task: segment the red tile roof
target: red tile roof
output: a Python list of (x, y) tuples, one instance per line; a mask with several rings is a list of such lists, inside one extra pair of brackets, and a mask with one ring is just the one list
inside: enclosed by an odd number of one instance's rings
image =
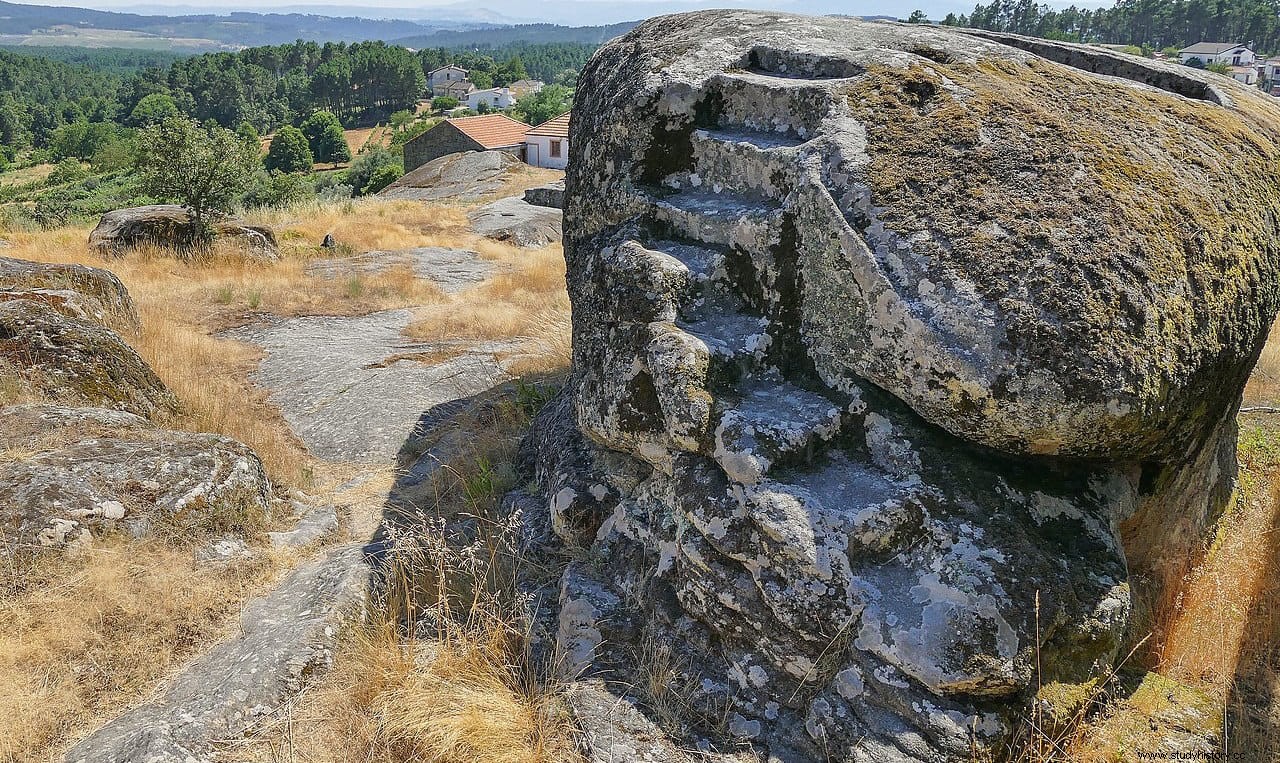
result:
[(570, 111), (527, 130), (527, 135), (548, 136), (562, 138), (567, 138), (569, 134)]
[(484, 115), (449, 119), (447, 122), (487, 149), (511, 146), (523, 143), (525, 134), (529, 129), (528, 125), (501, 114)]

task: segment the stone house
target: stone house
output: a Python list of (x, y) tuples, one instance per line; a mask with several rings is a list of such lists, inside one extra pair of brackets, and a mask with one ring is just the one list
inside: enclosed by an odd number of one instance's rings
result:
[(509, 83), (508, 88), (517, 99), (526, 95), (539, 92), (545, 85), (541, 80), (524, 79)]
[(525, 135), (525, 161), (532, 166), (556, 169), (563, 169), (567, 166), (570, 114), (567, 112), (561, 115), (529, 129)]
[(529, 129), (528, 125), (501, 114), (488, 114), (477, 116), (447, 119), (406, 143), (403, 148), (405, 172), (409, 172), (441, 156), (464, 151), (503, 151), (524, 159), (526, 133)]
[(432, 96), (453, 95), (457, 97), (455, 92), (449, 92), (451, 84), (456, 86), (464, 82), (468, 91), (473, 88), (468, 78), (469, 70), (453, 65), (448, 65), (432, 70), (427, 73), (428, 88)]
[(1280, 84), (1280, 58), (1270, 58), (1259, 64), (1260, 78), (1270, 85)]
[(1193, 59), (1197, 59), (1205, 65), (1220, 63), (1236, 67), (1253, 67), (1256, 62), (1256, 54), (1245, 45), (1232, 42), (1200, 42), (1179, 51), (1179, 60), (1181, 64), (1186, 64)]
[(482, 104), (491, 110), (504, 110), (514, 105), (516, 97), (509, 88), (491, 88), (482, 90), (473, 90), (465, 95), (465, 102), (468, 108), (479, 111)]
[(450, 82), (443, 87), (440, 95), (451, 96), (459, 100), (460, 103), (465, 101), (467, 95), (475, 89), (473, 83), (468, 80)]

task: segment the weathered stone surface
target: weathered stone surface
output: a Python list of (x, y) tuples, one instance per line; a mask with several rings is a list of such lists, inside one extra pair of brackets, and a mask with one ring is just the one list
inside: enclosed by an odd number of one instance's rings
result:
[(1280, 249), (1272, 221), (1280, 217), (1280, 104), (1213, 74), (1056, 43), (990, 40), (948, 29), (747, 12), (714, 11), (653, 19), (601, 49), (579, 78), (567, 185), (565, 249), (574, 314), (574, 372), (563, 403), (547, 408), (534, 435), (551, 522), (566, 543), (590, 545), (595, 572), (573, 565), (562, 584), (560, 647), (569, 664), (645, 701), (633, 678), (647, 642), (670, 644), (681, 710), (666, 731), (722, 750), (744, 740), (778, 760), (961, 761), (1010, 737), (1038, 680), (1079, 683), (1112, 667), (1136, 607), (1155, 596), (1170, 565), (1200, 541), (1234, 484), (1234, 410), (1277, 307)]
[[(149, 245), (169, 248), (181, 253), (196, 249), (201, 240), (201, 232), (194, 223), (188, 210), (180, 205), (149, 205), (139, 207), (116, 210), (104, 214), (88, 238), (90, 247), (110, 255), (119, 256), (139, 247)], [(209, 220), (216, 237), (233, 241), (257, 256), (269, 259), (278, 258), (278, 248), (274, 234), (269, 228), (246, 225), (230, 217), (218, 216)]]
[(48, 442), (71, 442), (96, 436), (113, 434), (123, 431), (148, 429), (154, 427), (149, 421), (134, 414), (121, 411), (99, 408), (69, 407), (47, 404), (0, 406), (0, 449), (33, 450)]
[(299, 515), (297, 523), (288, 531), (268, 532), (269, 543), (276, 548), (304, 548), (320, 542), (338, 530), (339, 522), (336, 510), (331, 506), (306, 506), (294, 503), (294, 507)]
[(355, 317), (307, 317), (282, 320), (270, 325), (245, 327), (229, 334), (262, 347), (266, 353), (255, 379), (271, 392), (271, 397), (312, 453), (327, 460), (383, 463), (393, 458), (417, 427), (422, 408), (472, 395), (508, 378), (496, 355), (506, 347), (498, 342), (455, 347), (439, 343), (414, 343), (401, 333), (413, 318), (412, 310), (393, 310)]
[(65, 403), (114, 408), (145, 416), (173, 408), (176, 404), (172, 395), (150, 367), (115, 331), (93, 322), (71, 318), (42, 302), (20, 299), (0, 301), (0, 367), (23, 376), (33, 386), (52, 399)]
[(315, 672), (328, 667), (341, 622), (357, 614), (366, 597), (370, 571), (361, 545), (339, 546), (324, 557), (302, 565), (270, 593), (249, 603), (241, 616), (240, 632), (188, 665), (152, 700), (131, 710), (74, 745), (65, 756), (66, 763), (118, 763), (123, 760), (150, 763), (213, 763), (226, 742), (243, 736), (257, 722), (298, 692)]
[(35, 449), (33, 454), (0, 462), (0, 532), (6, 541), (54, 548), (90, 542), (93, 536), (118, 528), (139, 537), (148, 533), (159, 523), (173, 528), (236, 529), (244, 524), (261, 524), (269, 511), (270, 484), (256, 455), (241, 443), (216, 435), (160, 430), (129, 414), (99, 409), (77, 409), (52, 406), (25, 406), (0, 410), (0, 423), (14, 427), (4, 438), (6, 447)]
[(71, 317), (103, 323), (115, 322), (132, 327), (137, 326), (138, 320), (135, 306), (127, 290), (115, 274), (101, 269), (78, 265), (41, 263), (4, 257), (0, 257), (0, 300), (29, 299), (41, 302)]
[(531, 205), (550, 207), (562, 209), (564, 202), (564, 180), (526, 189), (523, 195), (523, 200)]
[(496, 240), (508, 242), (523, 247), (535, 248), (559, 241), (562, 234), (562, 212), (554, 207), (536, 206), (514, 196), (498, 200), (474, 210), (469, 216), (472, 227), (476, 233)]
[(404, 250), (390, 251), (372, 251), (344, 257), (327, 258), (309, 261), (306, 267), (307, 274), (331, 278), (364, 273), (381, 273), (396, 267), (409, 267), (418, 277), (432, 281), (445, 293), (455, 293), (482, 282), (495, 271), (495, 263), (484, 259), (475, 251), (445, 247), (418, 247)]
[(499, 151), (469, 151), (447, 155), (431, 161), (411, 171), (381, 191), (377, 195), (389, 198), (428, 201), (448, 199), (464, 200), (475, 199), (499, 191), (512, 174), (524, 166), (518, 157)]

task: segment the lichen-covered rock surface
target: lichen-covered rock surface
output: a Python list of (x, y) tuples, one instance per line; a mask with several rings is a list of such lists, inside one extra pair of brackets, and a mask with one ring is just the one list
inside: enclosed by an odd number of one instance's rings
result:
[(78, 265), (41, 263), (0, 256), (0, 301), (23, 299), (39, 301), (71, 317), (103, 323), (116, 323), (135, 328), (139, 323), (136, 308), (127, 290), (115, 274), (102, 269)]
[[(180, 205), (158, 204), (115, 210), (104, 214), (90, 234), (89, 246), (107, 256), (120, 256), (144, 246), (153, 246), (169, 248), (183, 254), (198, 250), (204, 243), (205, 232), (195, 222), (189, 210)], [(216, 238), (236, 243), (246, 251), (264, 259), (278, 259), (278, 245), (273, 231), (267, 227), (249, 225), (227, 216), (215, 215), (206, 222)]]
[(0, 458), (0, 542), (55, 549), (90, 544), (94, 537), (115, 530), (138, 536), (167, 531), (234, 532), (251, 534), (261, 530), (270, 511), (271, 485), (257, 456), (248, 447), (222, 436), (163, 430), (134, 415), (106, 409), (31, 405), (0, 408), (0, 449), (27, 454), (16, 458)]
[(17, 375), (50, 399), (77, 405), (114, 408), (143, 416), (174, 409), (177, 404), (172, 394), (146, 362), (113, 330), (94, 321), (74, 318), (39, 299), (0, 300), (0, 373)]
[[(599, 679), (634, 699), (683, 743), (727, 750), (744, 741), (779, 760), (962, 761), (1009, 740), (1038, 682), (1083, 683), (1112, 667), (1139, 610), (1221, 510), (1235, 478), (1233, 414), (1277, 307), (1280, 104), (1220, 76), (1082, 47), (925, 27), (734, 11), (711, 11), (652, 19), (598, 51), (579, 79), (566, 187), (565, 248), (574, 314), (574, 369), (565, 399), (542, 414), (534, 438), (553, 527), (567, 544), (591, 547), (561, 584), (558, 643), (565, 672)], [(663, 700), (642, 677), (657, 662), (673, 675)]]

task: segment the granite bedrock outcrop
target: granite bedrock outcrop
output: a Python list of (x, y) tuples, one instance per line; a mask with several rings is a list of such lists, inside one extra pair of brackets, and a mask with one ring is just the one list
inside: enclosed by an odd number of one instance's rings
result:
[(1231, 495), (1236, 474), (1234, 412), (1277, 309), (1280, 106), (1259, 92), (1209, 73), (1081, 46), (933, 27), (738, 11), (711, 11), (652, 19), (600, 49), (579, 78), (565, 200), (565, 252), (573, 311), (573, 372), (561, 398), (542, 413), (531, 438), (552, 523), (563, 543), (586, 550), (562, 578), (557, 648), (563, 673), (598, 680), (652, 710), (638, 675), (658, 653), (676, 674), (664, 728), (687, 744), (744, 741), (775, 760), (962, 761), (1008, 742), (1039, 683), (1082, 682), (1105, 673), (1151, 625), (1149, 612), (1182, 573)]

